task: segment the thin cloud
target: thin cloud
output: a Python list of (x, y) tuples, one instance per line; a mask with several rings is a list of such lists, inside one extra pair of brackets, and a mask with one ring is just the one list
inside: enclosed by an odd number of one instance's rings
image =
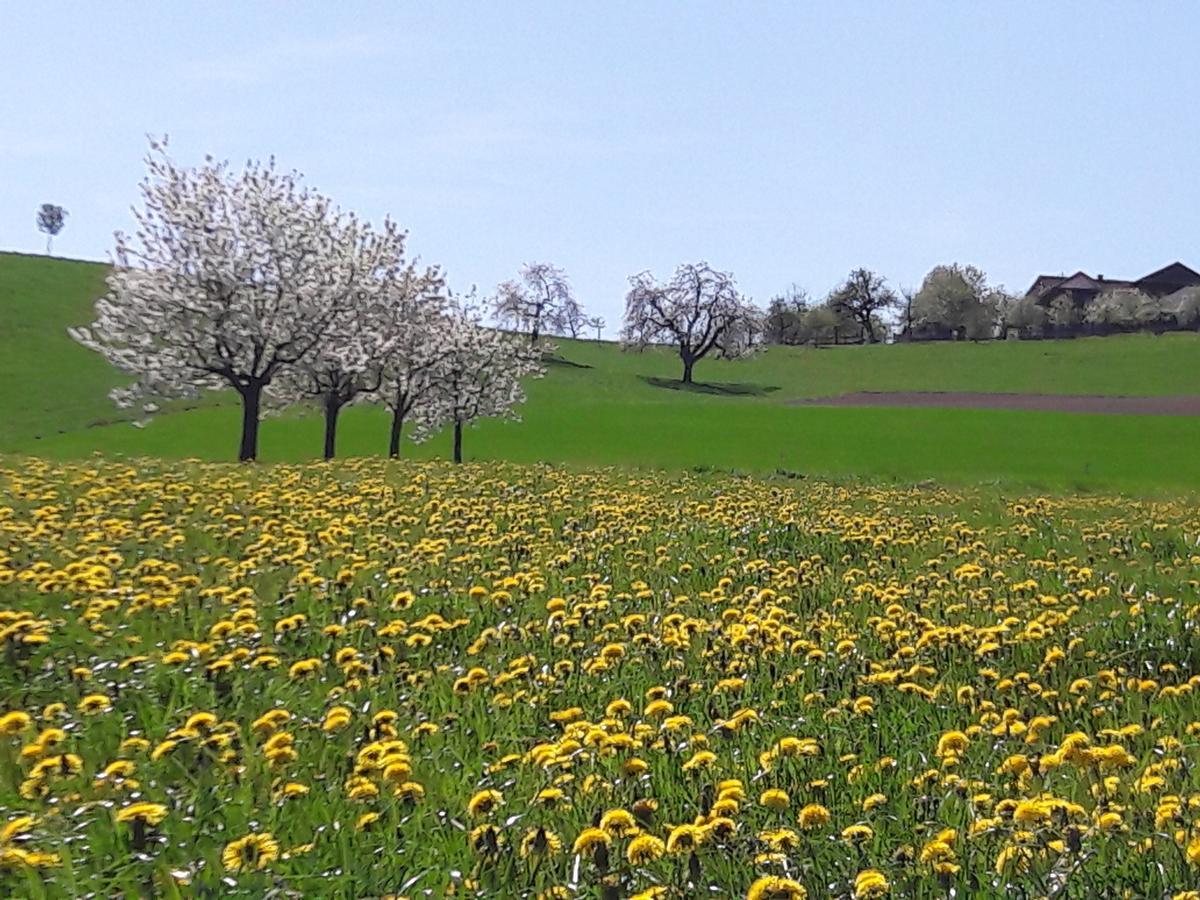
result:
[(308, 69), (318, 73), (328, 64), (377, 56), (387, 48), (382, 35), (344, 34), (320, 38), (284, 38), (248, 46), (234, 54), (189, 61), (182, 64), (180, 74), (183, 78), (208, 83), (217, 82), (242, 85), (266, 83), (282, 75)]

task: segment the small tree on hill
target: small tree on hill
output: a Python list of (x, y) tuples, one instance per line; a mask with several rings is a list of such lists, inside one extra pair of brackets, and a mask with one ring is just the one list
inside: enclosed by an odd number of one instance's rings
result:
[[(808, 308), (800, 319), (799, 332), (799, 343), (811, 343), (815, 346), (832, 343), (837, 344), (858, 330), (858, 324), (846, 315), (844, 311), (826, 302)], [(875, 327), (881, 329), (884, 325), (876, 320)]]
[(132, 386), (111, 392), (118, 405), (127, 406), (153, 398), (194, 396), (200, 391), (231, 387), (241, 396), (243, 413), (238, 459), (256, 459), (263, 398), (281, 372), (313, 354), (360, 295), (395, 277), (403, 268), (403, 236), (390, 222), (380, 231), (337, 213), (330, 200), (302, 186), (299, 174), (278, 172), (273, 164), (249, 163), (241, 174), (210, 158), (198, 169), (178, 168), (166, 154), (165, 143), (152, 142), (142, 189), (143, 208), (134, 212), (139, 226), (136, 239), (117, 233), (116, 264), (108, 278), (109, 293), (96, 304), (97, 320), (90, 326), (70, 332), (80, 343), (103, 354), (115, 367), (136, 377)]
[(652, 344), (668, 344), (676, 347), (683, 365), (682, 383), (693, 383), (693, 368), (696, 362), (711, 354), (727, 358), (738, 358), (753, 352), (755, 339), (760, 334), (759, 313), (739, 292), (732, 274), (715, 270), (705, 262), (680, 265), (669, 282), (658, 283), (648, 271), (631, 277), (621, 338), (627, 348), (641, 349)]
[(492, 310), (497, 320), (529, 335), (531, 345), (536, 344), (542, 332), (557, 329), (569, 330), (573, 337), (582, 323), (582, 309), (575, 300), (565, 273), (562, 269), (548, 263), (532, 263), (523, 266), (517, 279), (504, 282), (498, 286)]
[(793, 283), (785, 293), (772, 297), (763, 320), (763, 335), (765, 343), (786, 345), (803, 343), (804, 318), (810, 307), (808, 293)]
[(977, 340), (993, 337), (1001, 308), (1002, 293), (997, 289), (988, 286), (985, 274), (975, 266), (938, 265), (926, 275), (920, 290), (912, 299), (910, 332), (916, 337), (937, 338), (950, 337)]
[(578, 339), (585, 328), (589, 326), (589, 320), (583, 307), (574, 297), (570, 297), (564, 304), (553, 324), (559, 332), (573, 339)]
[(888, 311), (899, 307), (899, 298), (882, 277), (864, 268), (852, 270), (844, 283), (831, 294), (827, 302), (836, 311), (857, 323), (869, 343), (879, 342), (879, 317)]
[(47, 255), (51, 254), (53, 238), (61, 231), (65, 224), (65, 219), (68, 214), (63, 207), (55, 204), (45, 203), (39, 209), (37, 215), (37, 226), (39, 230), (47, 235), (46, 251)]
[(1001, 314), (1003, 325), (1023, 338), (1036, 338), (1044, 336), (1050, 324), (1049, 314), (1046, 309), (1037, 303), (1035, 297), (1027, 296), (1020, 298), (1007, 298), (1002, 306)]

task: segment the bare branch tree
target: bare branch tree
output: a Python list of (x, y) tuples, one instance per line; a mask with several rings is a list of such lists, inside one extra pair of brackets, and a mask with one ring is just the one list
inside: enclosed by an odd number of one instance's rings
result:
[(536, 344), (543, 331), (565, 326), (569, 322), (571, 328), (578, 328), (578, 320), (583, 312), (574, 298), (564, 270), (548, 263), (532, 263), (523, 266), (516, 280), (507, 281), (498, 286), (497, 293), (491, 308), (497, 320), (529, 334), (531, 345)]
[(625, 347), (640, 349), (653, 344), (668, 344), (676, 347), (683, 365), (682, 382), (693, 383), (693, 368), (696, 362), (710, 354), (736, 359), (752, 352), (759, 330), (759, 313), (739, 292), (731, 273), (717, 271), (705, 262), (680, 265), (669, 282), (659, 284), (648, 271), (631, 277), (621, 338)]
[(899, 298), (882, 277), (864, 268), (859, 268), (851, 272), (846, 281), (830, 295), (828, 302), (833, 309), (856, 322), (862, 330), (868, 342), (873, 343), (878, 342), (879, 315), (899, 306)]

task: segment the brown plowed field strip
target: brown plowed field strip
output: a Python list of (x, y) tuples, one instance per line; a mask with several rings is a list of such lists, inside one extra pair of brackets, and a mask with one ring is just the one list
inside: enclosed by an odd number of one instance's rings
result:
[(994, 409), (1111, 414), (1200, 416), (1200, 396), (1167, 396), (1149, 397), (1004, 393), (942, 392), (855, 392), (835, 396), (792, 401), (796, 405), (826, 406)]

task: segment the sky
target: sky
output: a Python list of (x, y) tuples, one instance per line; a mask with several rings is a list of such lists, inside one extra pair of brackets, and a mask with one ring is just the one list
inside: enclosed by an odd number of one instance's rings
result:
[(743, 292), (762, 305), (794, 283), (819, 299), (857, 266), (875, 269), (898, 288), (916, 287), (932, 265), (953, 262), (976, 264), (995, 282), (1022, 293), (1038, 274), (1076, 271), (1135, 278), (1178, 258), (1200, 269), (1200, 3), (1032, 2), (526, 2), (48, 3), (0, 0), (0, 249), (43, 253), (34, 215), (42, 202), (61, 203), (70, 213), (55, 254), (106, 261), (117, 229), (130, 230), (149, 134), (168, 135), (175, 160), (198, 165), (207, 153), (236, 162), (269, 156), (365, 219), (393, 218), (409, 230), (412, 253), (445, 269), (453, 289), (489, 292), (526, 262), (550, 261), (566, 269), (579, 300), (617, 329), (629, 276), (647, 269), (665, 278), (681, 262), (703, 260), (734, 273)]

